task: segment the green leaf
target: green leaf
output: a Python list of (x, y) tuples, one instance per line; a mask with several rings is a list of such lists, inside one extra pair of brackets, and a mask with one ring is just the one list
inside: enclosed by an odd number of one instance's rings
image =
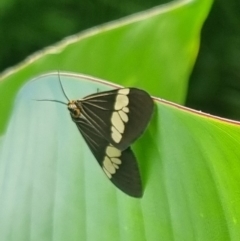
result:
[(3, 133), (7, 123), (15, 96), (21, 85), (39, 74), (45, 73), (53, 70), (68, 71), (88, 74), (108, 80), (126, 86), (136, 86), (147, 90), (153, 95), (158, 96), (179, 103), (184, 102), (188, 85), (188, 78), (195, 60), (199, 45), (199, 32), (208, 12), (212, 1), (206, 0), (194, 0), (190, 1), (176, 1), (170, 4), (154, 8), (142, 13), (136, 14), (131, 17), (92, 29), (67, 39), (57, 45), (41, 51), (30, 57), (16, 68), (8, 71), (0, 77), (0, 103), (5, 102), (1, 106), (0, 133)]

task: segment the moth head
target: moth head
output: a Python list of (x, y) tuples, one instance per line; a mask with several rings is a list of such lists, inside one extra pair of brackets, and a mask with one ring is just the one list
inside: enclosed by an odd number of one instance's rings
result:
[(71, 116), (74, 118), (79, 118), (81, 114), (80, 108), (78, 106), (76, 101), (70, 101), (67, 106), (69, 111), (70, 111)]

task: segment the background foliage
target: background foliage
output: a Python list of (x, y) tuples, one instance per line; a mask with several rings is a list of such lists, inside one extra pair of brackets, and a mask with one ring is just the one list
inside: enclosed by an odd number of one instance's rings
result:
[[(167, 1), (158, 0), (142, 1), (144, 0), (122, 1), (103, 0), (81, 1), (72, 0), (66, 1), (46, 1), (38, 0), (34, 1), (12, 0), (5, 0), (0, 2), (0, 37), (1, 49), (0, 72), (22, 60), (30, 54), (65, 37), (91, 27), (158, 5)], [(240, 2), (232, 0), (227, 1), (220, 0), (216, 1), (204, 26), (202, 33), (201, 46), (198, 58), (191, 77), (186, 105), (213, 114), (238, 120), (240, 119), (240, 83), (239, 78), (240, 34), (239, 27), (240, 17), (239, 13), (240, 7)]]

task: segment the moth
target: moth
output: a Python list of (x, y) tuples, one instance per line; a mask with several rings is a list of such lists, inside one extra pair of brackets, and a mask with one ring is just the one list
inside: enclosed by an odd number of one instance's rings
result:
[(130, 146), (135, 140), (139, 138), (146, 128), (152, 116), (154, 104), (152, 99), (148, 93), (143, 90), (135, 88), (123, 88), (91, 94), (81, 99), (75, 100), (70, 100), (65, 92), (59, 76), (59, 81), (63, 94), (68, 101), (67, 103), (57, 100), (42, 99), (38, 101), (51, 101), (60, 103), (66, 105), (70, 113), (71, 119), (76, 125), (81, 134), (103, 171), (113, 184), (125, 193), (133, 197), (142, 197), (143, 193), (142, 183), (139, 169), (136, 158)]

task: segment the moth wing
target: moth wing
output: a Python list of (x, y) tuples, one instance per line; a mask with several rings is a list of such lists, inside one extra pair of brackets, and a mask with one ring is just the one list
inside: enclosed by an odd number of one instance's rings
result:
[(82, 118), (77, 119), (73, 120), (76, 124), (79, 130), (96, 159), (104, 172), (114, 185), (127, 194), (134, 197), (141, 197), (143, 194), (141, 179), (137, 161), (132, 150), (131, 151), (130, 147), (123, 151), (120, 150), (113, 146), (99, 133), (95, 129), (88, 121)]
[(146, 91), (134, 88), (123, 88), (94, 94), (86, 97), (80, 101), (83, 116), (97, 129), (106, 140), (118, 149), (124, 150), (132, 144), (145, 130), (149, 122), (153, 112), (153, 100)]

